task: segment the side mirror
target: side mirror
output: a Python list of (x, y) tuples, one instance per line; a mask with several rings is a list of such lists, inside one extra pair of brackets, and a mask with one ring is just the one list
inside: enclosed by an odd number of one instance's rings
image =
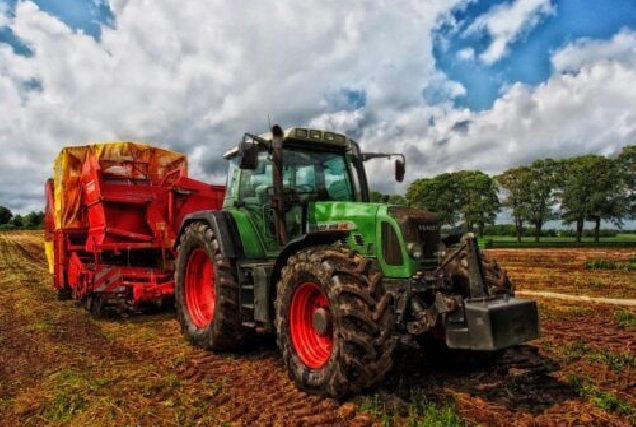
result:
[(395, 180), (400, 183), (403, 182), (405, 174), (405, 162), (399, 159), (395, 159)]
[(257, 169), (258, 165), (258, 154), (259, 152), (257, 144), (249, 143), (244, 138), (240, 146), (240, 157), (239, 168), (246, 170), (253, 170)]

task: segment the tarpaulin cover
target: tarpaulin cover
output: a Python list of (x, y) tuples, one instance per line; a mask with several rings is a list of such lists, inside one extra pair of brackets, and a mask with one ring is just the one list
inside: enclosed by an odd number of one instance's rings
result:
[(125, 173), (125, 169), (118, 171), (118, 164), (125, 162), (134, 161), (147, 163), (147, 169), (144, 168), (144, 173), (153, 184), (158, 185), (166, 174), (176, 169), (182, 169), (182, 176), (187, 176), (187, 157), (180, 153), (131, 142), (114, 142), (110, 143), (65, 147), (59, 154), (54, 162), (54, 206), (55, 230), (66, 229), (88, 228), (87, 220), (81, 209), (82, 202), (81, 175), (83, 163), (89, 154), (94, 153), (103, 170), (110, 170), (114, 173)]

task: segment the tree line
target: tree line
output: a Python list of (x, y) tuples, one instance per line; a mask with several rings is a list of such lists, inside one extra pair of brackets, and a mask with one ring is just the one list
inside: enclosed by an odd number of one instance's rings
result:
[(0, 206), (0, 230), (5, 229), (35, 229), (42, 228), (44, 223), (44, 212), (40, 211), (38, 212), (32, 211), (28, 214), (24, 215), (16, 214), (14, 215), (10, 209), (4, 206)]
[(435, 211), (443, 225), (453, 227), (460, 223), (471, 231), (476, 227), (480, 235), (484, 235), (485, 226), (494, 224), (498, 212), (505, 208), (511, 211), (516, 237), (519, 243), (527, 226), (534, 230), (535, 241), (539, 242), (544, 224), (548, 221), (561, 219), (566, 226), (574, 224), (576, 240), (580, 243), (586, 221), (594, 221), (594, 240), (599, 242), (601, 221), (605, 220), (621, 228), (625, 219), (636, 219), (636, 145), (624, 146), (618, 157), (613, 158), (597, 155), (586, 155), (563, 159), (538, 159), (529, 164), (511, 168), (498, 175), (490, 176), (480, 171), (463, 171), (441, 174), (431, 178), (417, 179), (410, 184), (405, 195), (383, 196), (375, 191), (371, 195), (372, 201), (382, 201)]

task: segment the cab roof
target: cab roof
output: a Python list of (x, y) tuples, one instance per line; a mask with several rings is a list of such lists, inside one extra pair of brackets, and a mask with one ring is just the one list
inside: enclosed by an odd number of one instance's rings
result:
[[(283, 144), (291, 142), (302, 142), (313, 143), (317, 145), (323, 145), (346, 148), (350, 146), (353, 141), (343, 134), (335, 132), (317, 129), (300, 127), (292, 127), (283, 131)], [(224, 153), (224, 158), (228, 159), (237, 155), (240, 147), (236, 146)], [(270, 131), (259, 135), (259, 137), (269, 142), (273, 140), (272, 132)]]

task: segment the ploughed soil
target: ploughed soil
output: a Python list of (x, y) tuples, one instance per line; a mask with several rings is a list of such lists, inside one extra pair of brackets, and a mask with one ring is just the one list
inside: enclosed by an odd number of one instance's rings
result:
[[(541, 312), (542, 339), (508, 351), (491, 367), (469, 368), (465, 360), (436, 361), (422, 350), (404, 349), (395, 354), (396, 366), (385, 383), (361, 396), (343, 402), (311, 396), (297, 390), (286, 375), (273, 337), (261, 337), (239, 354), (215, 354), (190, 346), (182, 337), (172, 312), (94, 320), (72, 301), (59, 302), (51, 286), (42, 249), (42, 233), (32, 232), (0, 232), (0, 425), (372, 425), (428, 425), (436, 419), (444, 426), (452, 421), (472, 425), (635, 425), (634, 407), (636, 403), (634, 349), (636, 311), (632, 308), (538, 298)], [(490, 251), (506, 266), (514, 267), (511, 275), (521, 289), (544, 289), (526, 277), (541, 266), (539, 251), (511, 251)], [(618, 293), (620, 286), (632, 286), (621, 275), (616, 286), (610, 273), (605, 280), (609, 289)], [(558, 270), (560, 275), (585, 273), (579, 259), (566, 265), (572, 270)], [(571, 288), (556, 285), (545, 289), (563, 292)], [(611, 252), (597, 251), (594, 257), (616, 256)], [(564, 267), (565, 254), (553, 262)], [(514, 277), (523, 270), (524, 277)]]
[(488, 249), (486, 253), (497, 260), (500, 265), (506, 269), (519, 290), (545, 291), (594, 297), (636, 299), (636, 270), (627, 269), (630, 261), (634, 263), (636, 259), (636, 250), (629, 248), (602, 249), (596, 248), (541, 248), (537, 249)]

